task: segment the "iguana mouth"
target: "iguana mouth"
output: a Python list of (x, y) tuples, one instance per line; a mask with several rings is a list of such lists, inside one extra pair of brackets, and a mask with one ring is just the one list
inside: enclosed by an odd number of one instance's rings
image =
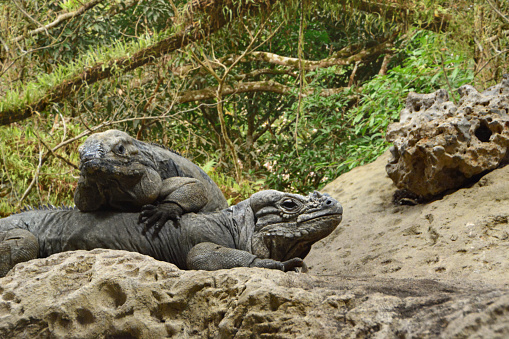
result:
[(304, 221), (273, 224), (268, 226), (261, 230), (265, 237), (274, 238), (274, 237), (290, 239), (294, 238), (296, 240), (304, 238), (311, 239), (324, 234), (330, 234), (342, 220), (342, 214), (338, 213), (330, 214), (317, 216), (307, 219)]
[(266, 247), (268, 257), (277, 260), (288, 260), (295, 257), (299, 257), (304, 259), (314, 242), (325, 237), (334, 231), (342, 218), (342, 214), (338, 213), (330, 213), (323, 215), (317, 216), (307, 219), (303, 222), (281, 223), (271, 225), (266, 227), (261, 231), (263, 235), (263, 242)]
[(89, 158), (81, 161), (80, 168), (81, 171), (85, 171), (89, 173), (100, 172), (107, 174), (118, 175), (129, 177), (140, 177), (145, 173), (144, 169), (141, 165), (136, 162), (131, 160), (126, 162), (118, 161), (107, 160), (100, 158)]
[(297, 223), (300, 224), (304, 224), (321, 219), (322, 218), (327, 218), (327, 217), (331, 218), (335, 218), (339, 219), (338, 224), (342, 219), (342, 213), (326, 213), (328, 214), (316, 215), (315, 216), (303, 215), (299, 216)]

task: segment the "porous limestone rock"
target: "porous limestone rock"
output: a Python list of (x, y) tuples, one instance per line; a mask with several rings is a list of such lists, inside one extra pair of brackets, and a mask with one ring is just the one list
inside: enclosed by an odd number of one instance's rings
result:
[(428, 199), (447, 190), (461, 187), (472, 177), (494, 169), (509, 161), (508, 149), (509, 145), (509, 79), (506, 78), (500, 83), (480, 93), (473, 87), (467, 84), (458, 89), (461, 98), (457, 104), (449, 100), (448, 92), (442, 89), (430, 94), (409, 93), (406, 102), (406, 108), (400, 112), (400, 122), (389, 125), (386, 138), (394, 144), (390, 151), (392, 155), (386, 167), (386, 171), (398, 188), (407, 190), (421, 197)]
[(448, 338), (473, 336), (486, 337), (503, 337), (509, 335), (509, 290), (482, 286), (448, 285), (428, 280), (406, 279), (356, 279), (338, 276), (319, 279), (308, 274), (288, 273), (274, 270), (241, 268), (215, 271), (180, 271), (175, 266), (137, 253), (98, 249), (89, 252), (85, 251), (67, 252), (19, 264), (5, 277), (0, 280), (0, 337), (5, 338), (231, 338), (345, 338), (365, 337), (382, 338), (406, 337), (435, 338), (440, 336)]

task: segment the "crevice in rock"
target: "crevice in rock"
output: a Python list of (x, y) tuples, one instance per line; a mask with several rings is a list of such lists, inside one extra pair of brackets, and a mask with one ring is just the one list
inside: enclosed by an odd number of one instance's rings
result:
[(423, 199), (423, 198), (408, 190), (404, 189), (399, 189), (394, 192), (392, 202), (396, 205), (408, 205), (412, 206), (427, 202)]
[(479, 127), (475, 130), (475, 136), (482, 142), (489, 142), (492, 134), (492, 132), (485, 121), (481, 121), (481, 123)]

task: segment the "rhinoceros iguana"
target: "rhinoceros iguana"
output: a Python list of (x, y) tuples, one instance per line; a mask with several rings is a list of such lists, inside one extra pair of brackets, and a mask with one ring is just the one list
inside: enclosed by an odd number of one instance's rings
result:
[(160, 228), (167, 219), (177, 220), (184, 212), (215, 211), (228, 207), (227, 202), (219, 188), (205, 172), (192, 162), (176, 153), (157, 145), (136, 140), (123, 131), (109, 130), (91, 135), (80, 147), (80, 176), (74, 198), (76, 206), (83, 212), (112, 209), (116, 210), (136, 212), (141, 210), (140, 222), (146, 222), (148, 227), (157, 224)]
[(172, 226), (175, 221), (169, 220), (157, 233), (154, 228), (143, 234), (139, 230), (137, 213), (106, 211), (84, 213), (78, 210), (34, 210), (13, 215), (0, 220), (0, 276), (4, 276), (15, 264), (39, 257), (46, 257), (55, 253), (73, 250), (90, 250), (96, 248), (118, 249), (138, 252), (158, 259), (176, 264), (180, 269), (196, 269), (213, 270), (240, 266), (249, 267), (262, 267), (287, 271), (299, 267), (305, 267), (303, 259), (308, 253), (313, 243), (327, 236), (335, 229), (342, 219), (342, 206), (328, 195), (315, 192), (305, 196), (269, 190), (255, 193), (248, 199), (221, 211), (209, 213), (188, 213), (181, 216), (179, 228)]

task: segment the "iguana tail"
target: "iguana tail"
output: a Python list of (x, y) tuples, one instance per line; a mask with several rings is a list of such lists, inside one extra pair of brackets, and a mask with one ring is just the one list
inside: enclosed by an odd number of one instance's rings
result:
[(0, 277), (4, 276), (18, 263), (37, 258), (39, 247), (37, 238), (29, 231), (21, 229), (13, 229), (0, 232)]

